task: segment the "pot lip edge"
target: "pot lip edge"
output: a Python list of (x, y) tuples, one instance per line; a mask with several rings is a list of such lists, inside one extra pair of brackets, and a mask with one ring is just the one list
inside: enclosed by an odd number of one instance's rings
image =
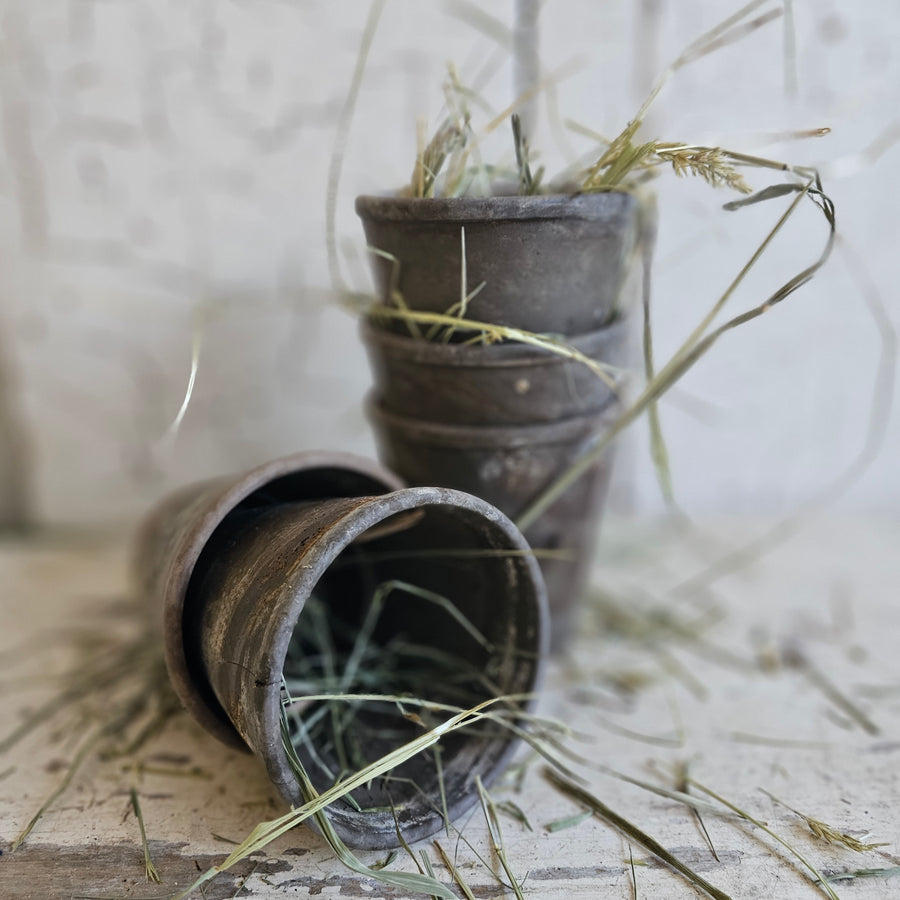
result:
[(467, 447), (473, 450), (491, 450), (530, 446), (550, 446), (579, 438), (594, 438), (607, 429), (613, 420), (623, 413), (623, 404), (614, 394), (601, 409), (553, 421), (522, 425), (466, 425), (427, 421), (402, 415), (385, 409), (377, 392), (374, 388), (365, 398), (364, 409), (367, 417), (376, 427), (381, 424), (400, 431), (407, 440), (412, 432), (418, 432), (411, 442), (430, 446)]
[[(633, 192), (616, 188), (586, 193), (558, 193), (521, 196), (517, 195), (495, 195), (484, 197), (440, 197), (420, 198), (400, 196), (396, 191), (374, 194), (366, 193), (356, 196), (354, 207), (360, 217), (368, 221), (449, 222), (474, 222), (523, 221), (549, 219), (587, 219), (600, 221), (618, 216), (630, 210), (637, 212), (641, 203)], [(598, 210), (584, 208), (598, 206)]]

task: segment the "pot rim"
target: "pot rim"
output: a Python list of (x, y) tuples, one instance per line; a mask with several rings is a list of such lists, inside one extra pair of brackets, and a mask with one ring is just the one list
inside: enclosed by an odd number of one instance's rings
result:
[(361, 195), (356, 198), (355, 210), (362, 219), (416, 223), (530, 221), (547, 219), (584, 220), (601, 220), (617, 218), (628, 208), (639, 209), (638, 200), (631, 191), (613, 190), (588, 193), (511, 196), (433, 198), (412, 198), (390, 193), (382, 195)]
[[(520, 367), (524, 365), (549, 366), (581, 363), (547, 349), (515, 341), (486, 345), (471, 345), (436, 342), (387, 331), (377, 327), (369, 316), (363, 316), (360, 322), (360, 336), (363, 341), (377, 346), (391, 358), (411, 361), (424, 365), (456, 367), (491, 368)], [(571, 337), (551, 335), (542, 335), (553, 339), (557, 339), (594, 359), (599, 351), (622, 340), (627, 334), (631, 319), (618, 312), (608, 324), (599, 329)]]
[(365, 398), (365, 410), (367, 417), (377, 426), (383, 426), (401, 432), (406, 440), (426, 445), (476, 449), (512, 449), (568, 443), (581, 438), (592, 439), (608, 429), (611, 423), (621, 414), (622, 405), (614, 395), (601, 410), (550, 422), (533, 425), (456, 425), (410, 418), (385, 409), (374, 391)]

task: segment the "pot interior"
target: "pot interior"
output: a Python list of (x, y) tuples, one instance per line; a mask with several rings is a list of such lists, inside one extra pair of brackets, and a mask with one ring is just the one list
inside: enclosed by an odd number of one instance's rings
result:
[[(285, 683), (293, 701), (287, 716), (292, 744), (317, 792), (409, 742), (450, 717), (454, 711), (425, 707), (417, 700), (467, 709), (496, 696), (528, 692), (534, 688), (539, 654), (540, 606), (520, 549), (512, 547), (503, 531), (470, 510), (441, 505), (424, 507), (413, 520), (392, 531), (389, 520), (372, 530), (384, 536), (354, 541), (341, 552), (317, 582), (296, 623), (284, 666)], [(451, 818), (474, 800), (476, 773), (487, 783), (509, 755), (513, 734), (492, 722), (482, 722), (456, 732), (353, 793), (352, 799), (331, 807), (331, 818), (345, 829), (394, 830), (392, 806), (406, 837), (439, 829), (444, 800)], [(410, 699), (361, 702), (341, 698), (362, 693)], [(337, 694), (340, 700), (304, 700), (310, 695)]]

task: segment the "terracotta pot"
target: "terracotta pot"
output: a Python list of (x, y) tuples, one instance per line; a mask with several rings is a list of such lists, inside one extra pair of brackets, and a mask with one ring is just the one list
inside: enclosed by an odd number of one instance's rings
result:
[[(425, 199), (362, 196), (355, 200), (369, 246), (393, 257), (370, 254), (378, 295), (391, 306), (391, 289), (395, 286), (410, 309), (446, 314), (461, 298), (461, 230), (465, 228), (466, 288), (471, 292), (484, 281), (484, 288), (469, 303), (466, 317), (538, 333), (580, 335), (595, 331), (610, 322), (620, 307), (620, 296), (639, 237), (639, 204), (633, 195), (621, 191), (595, 194), (516, 197)], [(378, 326), (399, 333), (409, 333), (405, 324), (386, 319)]]
[[(532, 426), (462, 426), (422, 421), (390, 413), (372, 396), (367, 406), (381, 460), (411, 484), (435, 484), (462, 490), (480, 496), (514, 519), (605, 431), (621, 410), (617, 403), (609, 405), (603, 413)], [(612, 454), (608, 452), (562, 495), (524, 533), (535, 551), (550, 551), (566, 558), (539, 558), (547, 586), (551, 620), (551, 649), (562, 649), (571, 633), (574, 615), (587, 579), (612, 466)]]
[[(345, 456), (299, 455), (241, 476), (187, 489), (164, 505), (145, 528), (138, 555), (138, 573), (148, 601), (163, 608), (167, 661), (175, 688), (196, 719), (219, 738), (248, 748), (262, 758), (274, 785), (288, 802), (298, 806), (304, 799), (285, 752), (281, 732), (282, 675), (289, 655), (303, 654), (315, 622), (303, 613), (312, 595), (326, 613), (335, 645), (359, 630), (378, 586), (395, 579), (441, 595), (487, 640), (482, 644), (440, 605), (399, 597), (386, 602), (370, 641), (377, 653), (401, 637), (411, 645), (464, 661), (478, 672), (488, 672), (500, 693), (521, 694), (535, 690), (546, 641), (546, 598), (540, 572), (521, 534), (502, 514), (479, 498), (440, 488), (396, 489), (396, 478), (368, 463)], [(398, 771), (398, 781), (374, 783), (353, 793), (363, 812), (342, 801), (328, 808), (333, 826), (350, 847), (383, 848), (398, 844), (390, 804), (393, 800), (404, 836), (412, 842), (443, 828), (438, 777), (433, 756), (421, 753)], [(486, 737), (461, 732), (442, 741), (442, 773), (450, 816), (458, 816), (476, 802), (475, 773), (487, 782), (501, 772), (516, 744), (507, 733)], [(422, 732), (392, 711), (391, 728), (403, 727), (404, 734), (384, 736), (385, 713), (371, 712), (354, 720), (353, 739), (374, 759)], [(319, 791), (334, 783), (319, 766), (341, 769), (327, 742), (308, 750), (299, 742), (296, 749)], [(448, 686), (422, 682), (419, 695), (441, 700)], [(480, 684), (478, 700), (495, 695)]]
[[(360, 329), (382, 409), (410, 418), (448, 424), (471, 425), (527, 425), (553, 422), (602, 410), (615, 396), (609, 386), (583, 362), (571, 360), (553, 352), (520, 343), (481, 345), (438, 343), (387, 332), (364, 321)], [(605, 328), (570, 339), (566, 342), (591, 359), (621, 368), (627, 364), (630, 322), (620, 318)]]

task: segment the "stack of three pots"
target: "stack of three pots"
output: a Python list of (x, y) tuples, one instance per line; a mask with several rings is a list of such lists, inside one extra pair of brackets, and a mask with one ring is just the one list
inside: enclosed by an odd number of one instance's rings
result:
[[(385, 307), (459, 316), (462, 297), (465, 319), (555, 338), (593, 359), (621, 369), (627, 362), (630, 329), (624, 295), (639, 241), (639, 203), (630, 193), (613, 192), (589, 195), (432, 199), (363, 196), (356, 203), (370, 249), (377, 290)], [(599, 440), (622, 408), (619, 394), (585, 364), (531, 344), (513, 341), (484, 342), (482, 332), (374, 314), (363, 321), (362, 332), (375, 383), (367, 405), (382, 462), (412, 485), (434, 485), (459, 489), (480, 496), (516, 521), (549, 486)], [(552, 648), (561, 649), (572, 633), (576, 611), (586, 584), (611, 470), (608, 451), (523, 531), (538, 556), (550, 600)]]

